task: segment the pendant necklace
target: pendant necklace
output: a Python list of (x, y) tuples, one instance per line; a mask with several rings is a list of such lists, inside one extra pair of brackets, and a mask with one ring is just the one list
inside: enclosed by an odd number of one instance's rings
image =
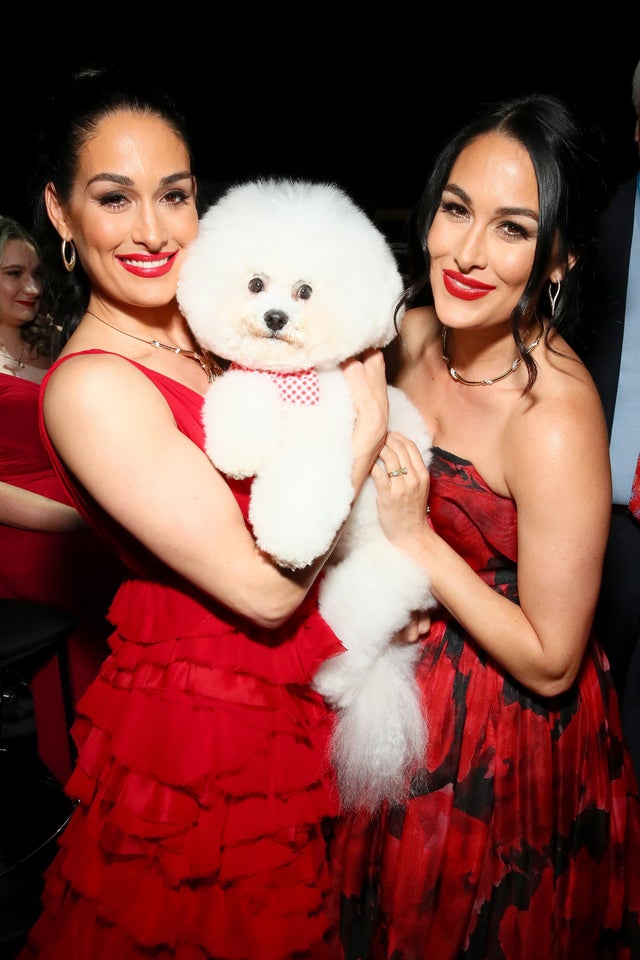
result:
[(145, 339), (129, 333), (117, 327), (95, 314), (89, 310), (85, 312), (117, 332), (127, 336), (132, 339), (145, 343), (152, 346), (157, 349), (163, 349), (196, 361), (200, 365), (207, 375), (208, 382), (212, 383), (215, 378), (223, 371), (217, 362), (207, 351), (201, 352), (188, 350), (161, 342), (154, 339)]
[(447, 367), (449, 373), (454, 380), (466, 386), (487, 385), (492, 385), (510, 376), (518, 368), (525, 356), (530, 354), (537, 346), (542, 338), (544, 331), (544, 327), (541, 321), (539, 335), (529, 346), (525, 348), (523, 354), (514, 360), (510, 367), (503, 373), (497, 376), (480, 380), (470, 380), (466, 379), (459, 374), (452, 365), (446, 351), (446, 347), (447, 327), (443, 326), (442, 335), (442, 357)]
[(0, 340), (0, 355), (5, 358), (10, 363), (4, 363), (2, 368), (15, 375), (17, 375), (16, 371), (25, 369), (26, 365), (23, 358), (26, 345), (23, 341), (21, 345), (20, 352), (18, 358), (15, 358), (9, 350), (4, 340)]

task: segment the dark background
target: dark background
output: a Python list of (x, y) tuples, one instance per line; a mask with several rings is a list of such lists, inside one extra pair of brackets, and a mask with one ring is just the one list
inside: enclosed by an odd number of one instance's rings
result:
[(528, 25), (503, 29), (470, 23), (469, 16), (403, 14), (400, 6), (391, 19), (358, 19), (347, 32), (339, 14), (326, 9), (275, 15), (270, 8), (237, 8), (237, 23), (163, 25), (151, 34), (149, 26), (130, 24), (126, 10), (111, 23), (112, 11), (101, 10), (100, 30), (91, 31), (85, 22), (83, 41), (70, 43), (73, 24), (40, 26), (47, 35), (47, 55), (3, 79), (0, 213), (16, 216), (30, 226), (31, 214), (27, 193), (38, 127), (52, 74), (61, 66), (122, 60), (169, 86), (187, 116), (194, 146), (195, 169), (207, 202), (227, 184), (250, 177), (275, 174), (333, 181), (344, 187), (367, 212), (389, 225), (388, 211), (406, 212), (416, 203), (436, 150), (478, 107), (495, 99), (531, 92), (547, 92), (561, 95), (581, 116), (598, 124), (606, 142), (605, 173), (612, 182), (622, 181), (638, 168), (638, 150), (633, 138), (635, 117), (631, 100), (631, 77), (640, 56), (640, 14), (622, 15), (622, 8), (611, 3), (606, 10), (617, 23), (603, 24), (601, 7), (596, 25), (560, 15), (561, 7), (522, 8), (523, 17), (541, 22), (535, 31)]

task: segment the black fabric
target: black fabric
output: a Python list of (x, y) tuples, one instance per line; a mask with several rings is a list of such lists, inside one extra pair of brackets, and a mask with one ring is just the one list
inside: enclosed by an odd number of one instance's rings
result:
[(623, 729), (632, 754), (636, 773), (640, 773), (640, 578), (640, 525), (628, 511), (613, 510), (610, 531), (605, 558), (602, 585), (595, 620), (596, 632), (610, 662), (614, 682), (621, 698)]
[(0, 598), (0, 667), (4, 667), (41, 651), (65, 637), (76, 627), (77, 623), (74, 617), (61, 609), (36, 602), (5, 598)]

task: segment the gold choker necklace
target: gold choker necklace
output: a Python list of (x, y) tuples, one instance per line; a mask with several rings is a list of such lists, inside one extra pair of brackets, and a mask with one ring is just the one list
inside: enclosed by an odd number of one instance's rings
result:
[(207, 351), (201, 352), (186, 350), (182, 348), (166, 344), (154, 339), (145, 339), (129, 333), (117, 327), (87, 309), (86, 313), (108, 326), (117, 332), (127, 336), (132, 339), (145, 343), (152, 346), (157, 349), (165, 349), (177, 355), (181, 355), (190, 359), (197, 361), (207, 375), (208, 382), (212, 383), (215, 378), (223, 371), (217, 362)]
[(447, 327), (443, 327), (442, 334), (442, 358), (445, 362), (449, 373), (455, 381), (467, 386), (486, 385), (491, 385), (508, 377), (518, 368), (525, 356), (531, 353), (539, 343), (542, 338), (544, 331), (544, 327), (541, 321), (540, 326), (540, 331), (537, 337), (511, 365), (505, 372), (495, 377), (481, 380), (468, 380), (461, 376), (452, 366), (449, 358), (446, 352), (446, 345)]

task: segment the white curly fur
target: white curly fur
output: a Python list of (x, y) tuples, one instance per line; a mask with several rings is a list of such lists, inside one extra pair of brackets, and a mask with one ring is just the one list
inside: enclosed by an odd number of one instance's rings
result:
[[(200, 345), (239, 365), (213, 382), (202, 405), (207, 454), (219, 469), (233, 477), (254, 477), (248, 514), (259, 546), (285, 567), (302, 568), (327, 551), (348, 515), (343, 534), (323, 577), (319, 593), (320, 611), (347, 650), (321, 665), (313, 685), (338, 712), (332, 750), (343, 806), (376, 808), (383, 799), (396, 800), (406, 791), (408, 775), (424, 756), (427, 726), (414, 674), (417, 646), (392, 641), (393, 634), (407, 623), (412, 612), (433, 605), (427, 574), (387, 540), (379, 526), (373, 480), (367, 480), (349, 516), (353, 496), (351, 449), (354, 409), (339, 363), (369, 347), (383, 347), (395, 337), (394, 309), (403, 287), (394, 254), (381, 232), (347, 194), (332, 184), (270, 179), (233, 186), (203, 215), (199, 235), (187, 251), (178, 286), (179, 304)], [(390, 427), (414, 439), (428, 465), (432, 441), (417, 410), (400, 391), (389, 387)], [(319, 401), (311, 406), (283, 401), (273, 380), (254, 371), (289, 373), (312, 369), (318, 372)]]

